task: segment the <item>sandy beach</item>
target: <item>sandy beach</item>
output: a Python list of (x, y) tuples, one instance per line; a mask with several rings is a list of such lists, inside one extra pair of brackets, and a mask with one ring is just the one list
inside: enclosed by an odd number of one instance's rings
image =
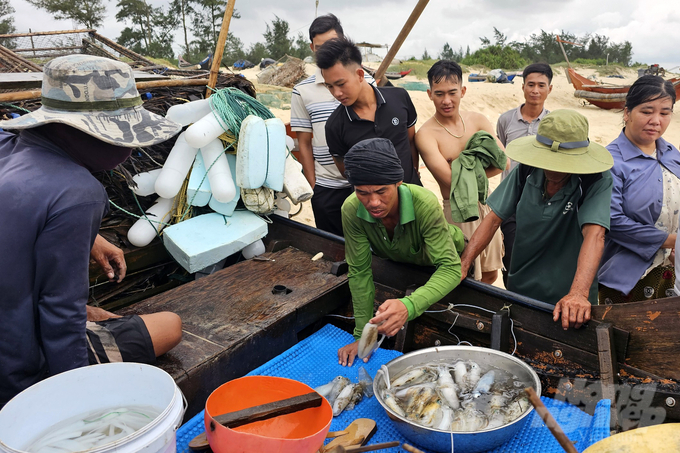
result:
[[(589, 104), (585, 101), (574, 97), (574, 88), (567, 80), (563, 68), (554, 68), (553, 89), (546, 102), (546, 108), (551, 111), (559, 109), (574, 109), (588, 118), (590, 126), (590, 139), (605, 146), (618, 136), (622, 127), (622, 112), (618, 110), (604, 110)], [(522, 77), (515, 77), (515, 84), (475, 83), (466, 82), (468, 73), (464, 73), (464, 85), (468, 88), (462, 102), (461, 109), (479, 112), (485, 115), (494, 126), (502, 113), (518, 106), (523, 102), (522, 86)], [(417, 129), (434, 114), (434, 108), (425, 91), (408, 91), (418, 113)], [(619, 71), (624, 78), (609, 78), (597, 76), (598, 80), (609, 83), (623, 85), (634, 83), (637, 77), (637, 72), (631, 68)], [(680, 116), (675, 115), (664, 137), (668, 141), (676, 146), (680, 146)], [(424, 165), (420, 165), (421, 178), (424, 186), (431, 190), (441, 199), (441, 194), (435, 180)], [(314, 218), (310, 202), (304, 202), (300, 212), (294, 217), (297, 221), (314, 226)], [(245, 77), (254, 82), (259, 93), (275, 87), (257, 86), (257, 76), (260, 71), (257, 67), (241, 72)], [(290, 122), (290, 110), (271, 109), (274, 114), (285, 122)], [(396, 82), (397, 86), (409, 82), (419, 82), (427, 84), (427, 80), (421, 80), (409, 75)], [(576, 68), (581, 75), (588, 77), (597, 74), (595, 69)], [(500, 181), (500, 176), (490, 179), (490, 189), (497, 187)], [(312, 74), (315, 67), (307, 64), (307, 74)], [(293, 206), (293, 214), (299, 207)]]

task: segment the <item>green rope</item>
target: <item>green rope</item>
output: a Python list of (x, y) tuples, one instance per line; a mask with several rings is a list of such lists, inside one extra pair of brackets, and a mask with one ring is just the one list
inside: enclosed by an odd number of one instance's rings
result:
[(242, 121), (249, 115), (254, 115), (264, 119), (270, 119), (275, 117), (270, 110), (254, 98), (233, 87), (228, 87), (215, 91), (209, 98), (212, 111), (216, 118), (226, 125), (228, 130), (238, 139)]
[(14, 104), (2, 102), (0, 105), (8, 106), (13, 108), (27, 113), (31, 113), (31, 111), (27, 109), (14, 105)]
[[(150, 222), (155, 223), (166, 226), (170, 226), (170, 224), (163, 222), (157, 221), (149, 218), (146, 215), (142, 216), (133, 213), (119, 206), (115, 203), (109, 199), (109, 203), (119, 210), (135, 218), (140, 219), (145, 219)], [(135, 198), (136, 200), (136, 195)], [(138, 205), (139, 207), (139, 202)], [(141, 205), (140, 208), (141, 210)]]

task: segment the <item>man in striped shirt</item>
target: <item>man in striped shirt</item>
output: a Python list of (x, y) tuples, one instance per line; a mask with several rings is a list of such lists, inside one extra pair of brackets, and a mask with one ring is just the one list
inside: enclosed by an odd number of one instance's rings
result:
[[(291, 129), (297, 133), (300, 152), (300, 159), (305, 177), (314, 189), (314, 195), (311, 201), (317, 228), (342, 236), (341, 209), (342, 203), (354, 190), (337, 168), (328, 150), (325, 133), (325, 125), (328, 118), (339, 104), (326, 87), (320, 71), (317, 67), (315, 74), (296, 85), (293, 90), (291, 104)], [(313, 53), (328, 40), (344, 36), (342, 27), (336, 16), (329, 14), (315, 18), (310, 27), (309, 34)], [(372, 77), (366, 72), (365, 79), (372, 84), (376, 84)]]

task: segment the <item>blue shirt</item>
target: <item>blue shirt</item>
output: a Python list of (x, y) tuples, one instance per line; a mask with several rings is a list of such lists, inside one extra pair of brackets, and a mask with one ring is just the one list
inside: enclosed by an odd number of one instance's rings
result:
[(85, 327), (90, 251), (108, 205), (107, 195), (102, 185), (83, 167), (79, 165), (57, 146), (30, 128), (17, 135), (7, 132), (0, 132), (0, 300), (0, 408), (16, 394), (45, 377), (88, 364)]
[(628, 294), (651, 264), (656, 253), (668, 237), (668, 233), (655, 228), (655, 224), (661, 212), (663, 191), (662, 172), (661, 164), (676, 176), (680, 178), (680, 154), (676, 148), (661, 138), (656, 141), (657, 159), (644, 153), (628, 139), (622, 131), (618, 138), (607, 146), (614, 159), (614, 165), (611, 171), (613, 179), (613, 187), (610, 211), (611, 219), (610, 231), (605, 240), (605, 247), (598, 275), (599, 282), (608, 287)]

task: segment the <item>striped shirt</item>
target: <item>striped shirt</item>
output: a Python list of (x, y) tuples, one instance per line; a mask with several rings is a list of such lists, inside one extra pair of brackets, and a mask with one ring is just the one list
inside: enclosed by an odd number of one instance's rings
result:
[[(316, 73), (296, 85), (293, 90), (291, 104), (291, 130), (298, 132), (312, 132), (312, 147), (315, 165), (316, 184), (323, 187), (335, 189), (350, 187), (349, 183), (340, 173), (336, 166), (327, 146), (325, 132), (325, 125), (328, 118), (340, 103), (334, 98), (325, 86), (321, 71), (317, 68)], [(374, 79), (366, 72), (365, 77), (367, 82), (375, 85)]]

